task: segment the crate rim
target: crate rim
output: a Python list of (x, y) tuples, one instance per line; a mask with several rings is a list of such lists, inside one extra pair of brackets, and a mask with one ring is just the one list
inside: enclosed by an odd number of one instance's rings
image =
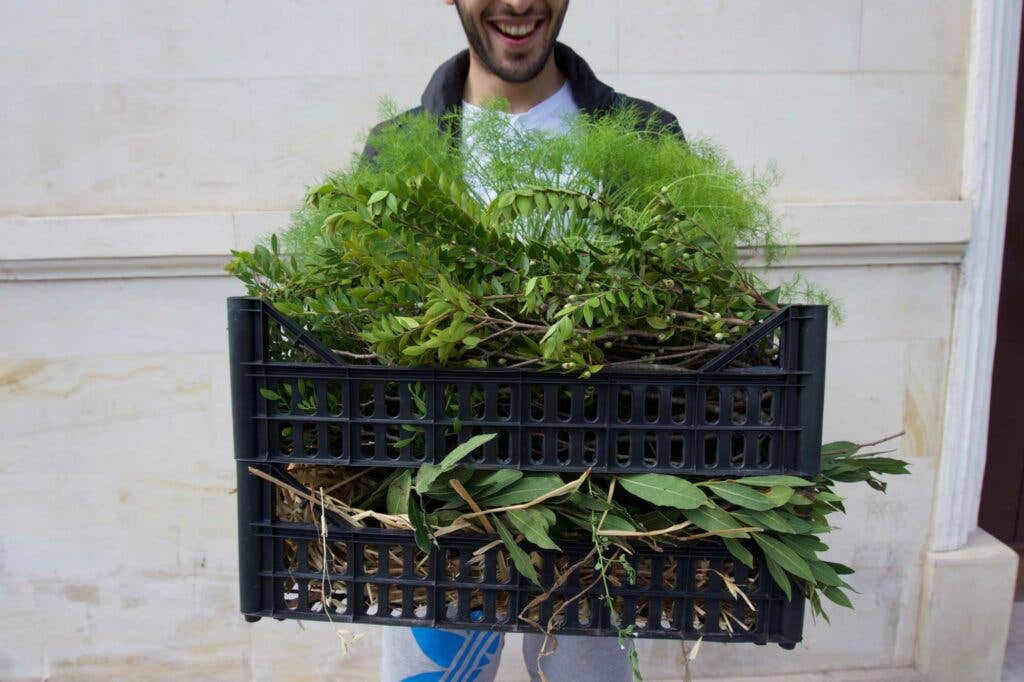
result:
[(304, 343), (321, 358), (323, 362), (309, 363), (279, 363), (259, 359), (247, 364), (269, 366), (299, 366), (308, 368), (341, 369), (376, 372), (422, 373), (431, 377), (450, 373), (455, 378), (465, 375), (492, 374), (505, 377), (515, 376), (529, 377), (531, 381), (543, 376), (560, 377), (564, 380), (599, 383), (603, 380), (610, 382), (616, 378), (637, 380), (650, 378), (653, 384), (659, 377), (666, 381), (678, 380), (691, 375), (698, 375), (710, 379), (720, 373), (725, 378), (739, 373), (761, 376), (811, 374), (805, 370), (785, 370), (773, 367), (761, 368), (753, 372), (748, 369), (725, 369), (724, 365), (739, 356), (779, 326), (780, 321), (792, 315), (798, 319), (815, 316), (804, 311), (816, 312), (827, 320), (829, 306), (824, 304), (790, 303), (780, 305), (779, 309), (764, 319), (759, 324), (697, 369), (675, 369), (647, 367), (629, 368), (605, 368), (590, 378), (584, 379), (572, 371), (541, 370), (495, 367), (474, 368), (468, 367), (438, 367), (427, 365), (364, 365), (347, 362), (319, 341), (315, 334), (278, 309), (267, 299), (254, 296), (229, 296), (227, 302), (245, 302), (259, 306), (290, 332), (296, 342)]

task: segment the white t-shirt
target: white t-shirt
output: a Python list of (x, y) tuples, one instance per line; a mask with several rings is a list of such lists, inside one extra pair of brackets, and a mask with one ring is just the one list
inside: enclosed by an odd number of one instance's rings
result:
[[(525, 112), (513, 114), (509, 113), (501, 114), (508, 119), (510, 125), (518, 126), (524, 129), (537, 129), (555, 133), (566, 133), (569, 129), (573, 118), (578, 114), (579, 110), (572, 96), (567, 80), (557, 91)], [(470, 120), (480, 112), (481, 108), (463, 100), (463, 118)]]
[[(508, 126), (524, 130), (537, 130), (557, 134), (563, 134), (569, 131), (573, 121), (580, 111), (572, 96), (567, 80), (555, 93), (526, 111), (514, 114), (506, 113), (501, 114), (508, 122)], [(463, 129), (468, 131), (471, 121), (481, 113), (481, 108), (463, 100)], [(469, 178), (470, 183), (485, 203), (490, 202), (495, 196), (493, 189), (481, 186), (473, 178)], [(463, 141), (470, 153), (474, 155), (478, 163), (486, 165), (488, 159), (482, 157), (480, 150), (473, 145), (472, 135)]]

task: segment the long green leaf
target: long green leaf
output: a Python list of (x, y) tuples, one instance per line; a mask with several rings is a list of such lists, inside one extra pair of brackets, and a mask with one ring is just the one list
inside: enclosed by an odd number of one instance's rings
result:
[(829, 550), (828, 546), (821, 542), (817, 537), (808, 535), (792, 535), (779, 538), (796, 552), (807, 559), (817, 559), (817, 553)]
[(637, 517), (637, 520), (645, 530), (658, 530), (670, 527), (679, 523), (680, 517), (680, 512), (671, 512), (664, 509), (654, 509)]
[(764, 476), (751, 476), (733, 480), (734, 482), (744, 485), (756, 487), (770, 488), (775, 486), (800, 487), (807, 487), (815, 485), (815, 483), (799, 477), (784, 475), (768, 475)]
[(515, 469), (499, 469), (492, 471), (479, 473), (473, 480), (470, 491), (475, 499), (482, 499), (495, 494), (521, 479), (524, 475), (522, 471)]
[(557, 516), (553, 510), (544, 505), (537, 505), (531, 508), (531, 509), (542, 514), (547, 521), (548, 526), (554, 526), (557, 522)]
[(684, 479), (675, 476), (660, 474), (639, 474), (620, 477), (619, 482), (630, 493), (652, 504), (686, 510), (696, 509), (707, 502), (707, 497), (699, 488)]
[(509, 553), (518, 572), (533, 583), (539, 586), (539, 581), (536, 570), (528, 553), (519, 546), (512, 534), (500, 518), (494, 516), (493, 521), (498, 534)]
[(781, 533), (791, 534), (795, 532), (792, 526), (779, 514), (775, 510), (757, 511), (743, 511), (737, 510), (732, 513), (748, 526), (755, 526)]
[(783, 591), (788, 601), (792, 599), (792, 594), (791, 583), (785, 570), (769, 556), (765, 556), (765, 562), (771, 576)]
[(439, 464), (423, 464), (418, 471), (415, 486), (416, 491), (423, 494), (430, 488), (431, 483), (442, 474), (454, 468), (464, 458), (474, 450), (496, 437), (497, 433), (479, 434), (472, 437), (452, 450)]
[(597, 497), (583, 491), (577, 490), (569, 496), (568, 501), (574, 505), (586, 510), (601, 512), (611, 509), (612, 505), (606, 501), (605, 497)]
[(735, 539), (724, 537), (723, 542), (725, 546), (732, 555), (750, 568), (754, 568), (754, 561), (753, 554), (739, 541)]
[(845, 441), (838, 441), (822, 445), (821, 454), (824, 457), (834, 457), (840, 455), (853, 454), (860, 450), (862, 446), (853, 442)]
[(764, 494), (747, 486), (730, 481), (715, 481), (707, 484), (707, 487), (724, 500), (748, 509), (759, 511), (765, 511), (776, 506), (775, 502)]
[(544, 514), (529, 507), (528, 509), (514, 510), (504, 513), (511, 525), (524, 535), (527, 540), (539, 547), (557, 550), (561, 550), (551, 539), (548, 534), (548, 523)]
[(848, 608), (853, 609), (853, 605), (845, 593), (837, 587), (831, 586), (827, 586), (822, 592), (828, 599), (841, 606)]
[(545, 494), (563, 486), (565, 482), (556, 474), (544, 473), (527, 474), (518, 481), (495, 495), (483, 500), (478, 500), (482, 506), (492, 508), (524, 503), (532, 501)]
[(828, 586), (837, 587), (844, 585), (845, 583), (828, 564), (822, 561), (808, 561), (808, 564), (814, 576), (817, 583)]
[[(626, 519), (612, 513), (604, 515), (604, 520), (601, 526), (601, 530), (632, 531), (637, 531), (636, 527)], [(598, 516), (598, 520), (600, 520), (601, 516)]]
[(407, 514), (408, 510), (409, 494), (412, 481), (412, 469), (404, 469), (396, 480), (387, 490), (386, 507), (388, 514)]
[(753, 538), (769, 558), (776, 562), (789, 573), (815, 584), (815, 578), (806, 561), (790, 548), (777, 539), (763, 533), (754, 533)]
[(825, 562), (829, 564), (838, 575), (849, 575), (854, 573), (854, 569), (850, 567), (840, 563), (834, 562)]
[(794, 493), (793, 488), (786, 486), (774, 486), (764, 493), (775, 505), (775, 507), (780, 507), (787, 503), (792, 497)]
[(410, 492), (408, 503), (408, 517), (414, 529), (414, 535), (418, 548), (425, 552), (430, 552), (431, 546), (431, 539), (429, 530), (426, 524), (425, 515), (421, 507), (421, 502), (418, 496)]
[(746, 538), (750, 537), (746, 531), (736, 531), (731, 529), (746, 527), (743, 523), (728, 512), (715, 505), (685, 511), (686, 518), (705, 531), (712, 532), (722, 537), (739, 538)]

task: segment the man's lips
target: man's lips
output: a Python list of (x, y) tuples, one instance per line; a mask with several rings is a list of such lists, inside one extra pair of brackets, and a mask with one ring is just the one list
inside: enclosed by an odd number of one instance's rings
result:
[(540, 30), (546, 20), (538, 17), (524, 18), (507, 19), (503, 18), (491, 19), (485, 21), (491, 32), (504, 44), (509, 47), (520, 48), (527, 45), (540, 34)]

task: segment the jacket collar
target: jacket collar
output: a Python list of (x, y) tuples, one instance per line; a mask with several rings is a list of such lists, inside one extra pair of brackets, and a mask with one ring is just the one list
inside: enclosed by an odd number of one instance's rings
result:
[[(610, 108), (615, 98), (615, 90), (599, 80), (586, 62), (570, 48), (557, 41), (553, 50), (556, 65), (568, 81), (574, 101), (582, 111), (589, 114), (600, 113)], [(461, 109), (464, 87), (469, 67), (469, 52), (467, 48), (440, 65), (431, 78), (422, 95), (421, 102), (423, 109), (437, 116)]]

